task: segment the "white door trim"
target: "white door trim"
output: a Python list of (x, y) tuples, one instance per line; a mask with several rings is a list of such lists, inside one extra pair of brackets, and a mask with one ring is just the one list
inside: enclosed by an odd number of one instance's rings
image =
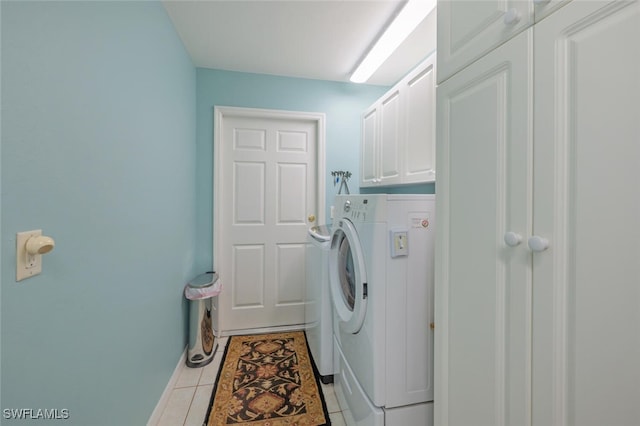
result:
[[(326, 223), (325, 212), (325, 198), (326, 194), (325, 181), (325, 134), (326, 130), (325, 125), (326, 117), (325, 113), (263, 109), (236, 107), (214, 106), (213, 163), (213, 269), (220, 274), (220, 278), (224, 286), (225, 271), (218, 271), (220, 257), (215, 255), (222, 252), (222, 246), (223, 238), (215, 238), (221, 235), (222, 227), (221, 209), (216, 209), (216, 205), (225, 200), (220, 200), (222, 192), (222, 181), (223, 159), (220, 144), (215, 142), (222, 140), (223, 122), (225, 118), (240, 117), (251, 117), (265, 119), (289, 119), (315, 122), (317, 131), (316, 168), (316, 207), (316, 223), (321, 224)], [(220, 326), (223, 333), (225, 327)]]

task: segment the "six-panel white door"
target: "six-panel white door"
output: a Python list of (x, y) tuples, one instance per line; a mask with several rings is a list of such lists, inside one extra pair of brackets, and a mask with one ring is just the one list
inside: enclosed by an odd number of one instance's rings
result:
[(213, 215), (219, 215), (214, 256), (215, 263), (225, 286), (219, 297), (220, 326), (223, 331), (252, 329), (300, 324), (304, 324), (305, 247), (308, 227), (314, 216), (323, 216), (318, 209), (317, 165), (319, 125), (316, 119), (283, 115), (277, 117), (263, 116), (259, 113), (250, 116), (218, 113), (216, 117), (219, 137), (216, 155), (220, 157), (216, 163), (221, 168), (216, 175), (219, 179)]

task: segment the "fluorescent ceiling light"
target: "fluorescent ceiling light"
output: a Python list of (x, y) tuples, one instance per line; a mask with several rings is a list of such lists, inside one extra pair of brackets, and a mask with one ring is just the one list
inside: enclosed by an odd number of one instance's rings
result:
[(361, 83), (366, 82), (379, 67), (414, 30), (436, 6), (436, 0), (409, 0), (403, 8), (376, 43), (351, 76), (350, 80), (355, 83)]

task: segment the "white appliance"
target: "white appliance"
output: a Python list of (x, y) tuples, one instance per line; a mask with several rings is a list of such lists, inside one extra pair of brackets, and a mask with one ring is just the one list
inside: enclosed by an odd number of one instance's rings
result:
[(435, 195), (380, 195), (338, 195), (335, 200), (336, 218), (333, 226), (329, 256), (329, 278), (334, 311), (334, 346), (335, 390), (347, 424), (361, 426), (382, 426), (433, 425), (433, 296), (435, 220)]
[(311, 355), (323, 383), (327, 384), (333, 382), (333, 335), (332, 324), (333, 320), (328, 277), (328, 254), (330, 246), (331, 231), (326, 225), (310, 227), (308, 231), (308, 241), (306, 251), (306, 283), (305, 318), (305, 331)]

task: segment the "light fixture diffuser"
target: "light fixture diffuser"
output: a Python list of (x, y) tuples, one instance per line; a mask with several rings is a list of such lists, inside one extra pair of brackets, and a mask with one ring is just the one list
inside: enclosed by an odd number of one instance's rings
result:
[(371, 49), (350, 77), (350, 80), (355, 83), (365, 83), (371, 76), (380, 66), (415, 29), (429, 14), (436, 7), (436, 0), (409, 0), (400, 12)]

